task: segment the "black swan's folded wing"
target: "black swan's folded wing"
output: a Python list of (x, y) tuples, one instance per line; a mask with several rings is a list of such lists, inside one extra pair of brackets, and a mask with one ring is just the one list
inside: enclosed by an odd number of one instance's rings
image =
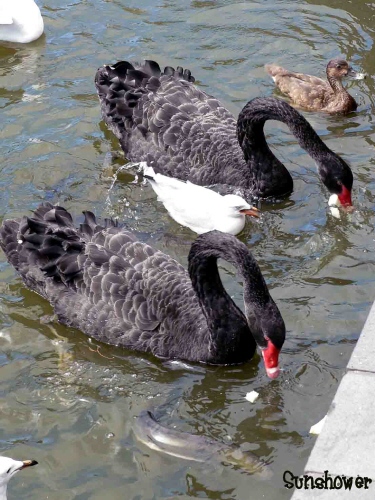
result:
[(231, 174), (226, 168), (233, 170), (233, 163), (237, 156), (239, 162), (243, 161), (243, 155), (236, 138), (236, 121), (231, 113), (216, 99), (208, 95), (193, 84), (194, 80), (189, 70), (167, 67), (162, 71), (155, 61), (147, 61), (142, 65), (133, 65), (124, 61), (111, 66), (106, 65), (98, 69), (95, 79), (96, 86), (101, 105), (101, 110), (104, 121), (119, 139), (126, 156), (132, 161), (147, 161), (156, 171), (166, 175), (202, 184), (225, 183), (222, 178)]
[(5, 221), (0, 230), (1, 245), (9, 261), (20, 273), (26, 285), (51, 302), (60, 321), (68, 325), (76, 327), (100, 341), (150, 352), (160, 356), (166, 355), (165, 349), (173, 350), (173, 346), (166, 346), (170, 334), (179, 321), (191, 321), (183, 317), (185, 307), (186, 316), (199, 314), (199, 307), (186, 270), (172, 258), (136, 240), (134, 235), (120, 228), (112, 220), (106, 220), (103, 226), (99, 225), (91, 212), (84, 212), (85, 218), (79, 229), (75, 229), (70, 215), (65, 209), (45, 203), (34, 212), (34, 217)]

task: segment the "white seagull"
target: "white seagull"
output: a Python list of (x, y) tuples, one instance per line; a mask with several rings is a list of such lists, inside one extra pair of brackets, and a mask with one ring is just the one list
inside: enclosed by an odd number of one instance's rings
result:
[(7, 500), (7, 488), (9, 480), (13, 476), (19, 471), (27, 467), (39, 464), (34, 460), (18, 461), (8, 457), (0, 456), (0, 500)]
[(10, 42), (27, 43), (32, 42), (41, 36), (44, 30), (44, 24), (39, 7), (33, 0), (0, 0), (0, 40)]
[(213, 230), (217, 230), (234, 235), (238, 234), (244, 228), (246, 215), (259, 217), (259, 212), (256, 208), (251, 206), (241, 196), (230, 194), (223, 196), (209, 189), (192, 183), (183, 181), (154, 172), (153, 168), (149, 166), (143, 166), (143, 175), (150, 183), (158, 197), (174, 220), (180, 224), (189, 228), (199, 234)]

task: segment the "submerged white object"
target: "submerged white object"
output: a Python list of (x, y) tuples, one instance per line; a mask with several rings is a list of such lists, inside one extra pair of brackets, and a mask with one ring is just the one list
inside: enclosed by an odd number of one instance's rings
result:
[(329, 199), (328, 204), (329, 205), (332, 216), (338, 219), (340, 219), (341, 218), (339, 209), (337, 208), (341, 206), (341, 203), (339, 199), (337, 194), (332, 194)]
[(324, 418), (310, 428), (310, 434), (319, 435), (324, 425), (327, 415)]
[(365, 74), (367, 73), (356, 73), (356, 76), (352, 79), (357, 80), (361, 80), (365, 79), (367, 75)]
[(337, 207), (331, 206), (330, 209), (331, 215), (336, 218), (339, 219), (341, 219), (341, 217), (339, 209)]
[(258, 397), (259, 395), (259, 393), (253, 390), (253, 391), (247, 393), (245, 397), (246, 400), (252, 403), (254, 403)]
[(328, 204), (331, 208), (333, 206), (340, 207), (341, 205), (341, 203), (339, 199), (337, 194), (332, 194), (329, 199)]
[(33, 41), (40, 37), (44, 30), (44, 24), (39, 7), (33, 0), (0, 0), (0, 41), (5, 41), (23, 43), (28, 43)]
[(19, 471), (27, 467), (39, 464), (34, 460), (18, 461), (8, 457), (0, 456), (0, 500), (7, 500), (7, 486), (10, 479)]
[(143, 173), (150, 183), (158, 197), (174, 220), (200, 234), (213, 230), (217, 230), (234, 235), (238, 234), (244, 228), (246, 215), (251, 215), (259, 218), (258, 210), (250, 205), (240, 196), (231, 194), (223, 196), (207, 188), (173, 178), (154, 172), (153, 167), (143, 166)]

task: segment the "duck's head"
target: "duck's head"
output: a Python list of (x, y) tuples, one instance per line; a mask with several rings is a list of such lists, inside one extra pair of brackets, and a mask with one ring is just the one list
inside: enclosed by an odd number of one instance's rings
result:
[(359, 73), (354, 70), (353, 69), (346, 60), (338, 58), (330, 60), (327, 66), (326, 70), (328, 78), (333, 78), (337, 80), (340, 80), (344, 78), (349, 77), (355, 79), (362, 79), (366, 77), (363, 73)]

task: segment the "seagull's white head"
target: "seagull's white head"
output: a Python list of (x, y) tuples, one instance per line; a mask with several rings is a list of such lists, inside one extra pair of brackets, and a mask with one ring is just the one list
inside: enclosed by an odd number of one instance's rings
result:
[(15, 475), (19, 471), (27, 467), (35, 465), (39, 462), (32, 460), (18, 461), (8, 457), (0, 456), (0, 500), (6, 500), (6, 493), (7, 485), (11, 477)]
[(249, 205), (243, 198), (237, 195), (232, 194), (228, 194), (221, 198), (222, 202), (223, 210), (225, 210), (228, 215), (242, 217), (240, 216), (249, 215), (254, 217), (258, 217), (260, 216), (259, 212), (257, 208)]

